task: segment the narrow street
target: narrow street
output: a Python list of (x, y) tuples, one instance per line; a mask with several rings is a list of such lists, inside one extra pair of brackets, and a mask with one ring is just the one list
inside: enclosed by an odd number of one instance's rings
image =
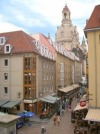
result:
[[(18, 134), (41, 134), (41, 126), (44, 125), (46, 129), (46, 134), (52, 134), (50, 133), (55, 134), (74, 134), (74, 123), (71, 123), (71, 114), (68, 110), (68, 112), (65, 112), (64, 116), (61, 116), (61, 120), (60, 125), (58, 125), (54, 126), (53, 120), (52, 118), (47, 122), (49, 123), (44, 124), (46, 123), (36, 124), (32, 124), (30, 127), (28, 124), (23, 127), (19, 129), (18, 130)], [(72, 110), (76, 105), (76, 101), (73, 101), (72, 104)]]

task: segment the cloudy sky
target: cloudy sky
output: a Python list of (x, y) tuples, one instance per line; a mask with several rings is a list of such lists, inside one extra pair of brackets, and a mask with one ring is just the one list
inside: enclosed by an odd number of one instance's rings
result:
[(71, 17), (73, 25), (77, 26), (78, 32), (79, 32), (80, 42), (84, 34), (83, 31), (84, 26), (85, 28), (86, 21), (90, 16), (95, 6), (96, 5), (100, 4), (100, 0), (0, 0), (0, 33), (3, 32), (13, 31), (18, 30), (23, 30), (27, 33), (31, 34), (32, 33), (42, 33), (47, 36), (49, 32), (53, 41), (55, 37), (55, 33), (57, 29), (58, 28), (56, 27), (61, 25), (62, 15), (62, 10), (66, 3), (69, 8), (71, 12)]

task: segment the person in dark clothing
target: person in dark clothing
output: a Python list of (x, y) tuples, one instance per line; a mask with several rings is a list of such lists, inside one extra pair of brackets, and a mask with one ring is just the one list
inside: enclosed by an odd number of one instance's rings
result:
[(65, 104), (63, 104), (62, 107), (62, 109), (66, 110), (65, 109)]
[(60, 116), (60, 110), (57, 111), (57, 116)]
[(46, 129), (43, 125), (41, 128), (41, 134), (45, 134), (46, 133)]

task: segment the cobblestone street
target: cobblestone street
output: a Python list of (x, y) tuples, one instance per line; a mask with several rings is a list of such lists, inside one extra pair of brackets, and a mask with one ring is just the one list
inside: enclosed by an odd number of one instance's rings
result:
[[(43, 123), (33, 124), (30, 126), (28, 124), (23, 127), (19, 129), (18, 130), (18, 134), (41, 134), (41, 127), (43, 124), (46, 128), (46, 134), (52, 134), (50, 133), (55, 134), (74, 134), (73, 129), (74, 131), (74, 125), (75, 124), (71, 123), (71, 113), (69, 111), (64, 113), (66, 114), (63, 116), (61, 116), (61, 121), (59, 127), (58, 125), (54, 126), (52, 117), (47, 123)], [(74, 108), (76, 103), (76, 102), (75, 100), (72, 104), (72, 108)]]

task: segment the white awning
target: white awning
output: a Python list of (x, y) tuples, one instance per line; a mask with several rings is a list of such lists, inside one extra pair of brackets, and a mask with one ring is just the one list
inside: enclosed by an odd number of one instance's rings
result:
[(32, 99), (34, 100), (24, 100), (24, 103), (33, 103), (37, 102), (37, 99)]
[(44, 97), (39, 99), (39, 100), (50, 103), (54, 103), (58, 101), (59, 100), (61, 99), (59, 97), (55, 97), (48, 95), (50, 96), (46, 96)]
[(22, 101), (20, 100), (11, 100), (2, 106), (0, 107), (7, 108), (11, 108), (17, 105)]
[(80, 106), (80, 103), (78, 103), (74, 110), (75, 111), (79, 110), (88, 109), (88, 101), (85, 106)]
[(41, 100), (41, 101), (54, 104), (56, 101), (55, 100), (51, 100), (43, 98), (38, 99)]
[(81, 86), (77, 84), (73, 84), (72, 87), (73, 85), (73, 89), (75, 89)]
[(67, 86), (67, 87), (59, 89), (58, 90), (63, 92), (66, 93), (73, 90), (73, 86)]
[(84, 120), (92, 121), (99, 122), (100, 122), (100, 109), (89, 109), (87, 114)]
[(4, 100), (0, 100), (0, 107), (10, 101), (8, 100), (6, 100), (2, 99)]

